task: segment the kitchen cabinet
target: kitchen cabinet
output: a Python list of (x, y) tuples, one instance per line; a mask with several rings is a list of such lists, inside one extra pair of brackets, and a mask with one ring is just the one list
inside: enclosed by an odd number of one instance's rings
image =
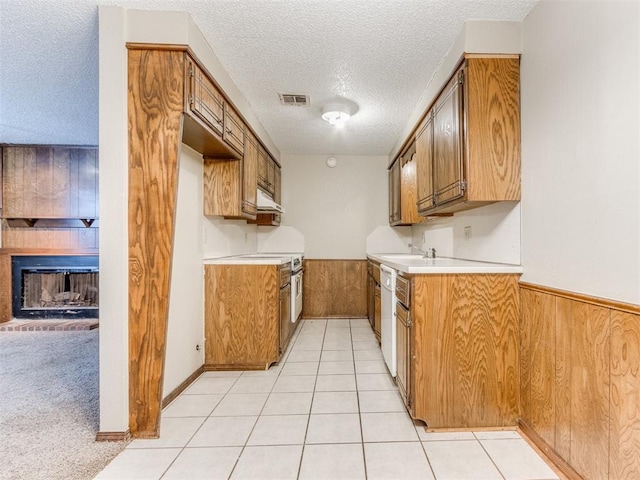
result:
[(256, 192), (257, 188), (256, 177), (258, 147), (256, 138), (248, 132), (244, 144), (244, 156), (238, 160), (221, 159), (204, 157), (203, 174), (204, 189), (203, 196), (204, 200), (203, 211), (206, 216), (223, 216), (227, 218), (243, 218), (249, 220), (255, 220), (257, 215), (256, 204)]
[(243, 153), (244, 132), (245, 128), (242, 119), (226, 100), (224, 94), (216, 85), (211, 78), (195, 59), (185, 52), (184, 57), (185, 80), (184, 85), (184, 103), (183, 136), (182, 141), (203, 155), (215, 158), (239, 159)]
[(285, 350), (292, 333), (290, 326), (290, 265), (205, 265), (205, 369), (212, 370), (223, 369), (266, 369), (271, 364), (278, 361), (281, 355)]
[(520, 116), (519, 93), (519, 58), (515, 56), (484, 57), (475, 55), (466, 55), (460, 66), (451, 77), (426, 113), (415, 134), (417, 157), (418, 195), (418, 211), (422, 216), (455, 212), (474, 208), (498, 201), (516, 201), (520, 199)]
[(377, 340), (380, 344), (381, 332), (381, 296), (380, 273), (380, 267), (378, 263), (369, 260), (367, 266), (368, 275), (367, 280), (367, 306), (368, 318)]
[(519, 318), (518, 274), (430, 274), (409, 276), (403, 273), (396, 281), (397, 311), (397, 335), (399, 388), (412, 417), (426, 422), (428, 428), (462, 428), (515, 426), (519, 411), (519, 360), (518, 356)]
[(271, 158), (264, 148), (259, 148), (258, 171), (258, 187), (262, 189), (266, 193), (273, 198), (275, 198), (276, 190), (276, 171), (280, 168), (272, 157)]
[(424, 217), (419, 216), (417, 206), (417, 163), (416, 142), (412, 142), (409, 146), (392, 164), (389, 170), (389, 222), (391, 226), (406, 225), (411, 225), (424, 221)]

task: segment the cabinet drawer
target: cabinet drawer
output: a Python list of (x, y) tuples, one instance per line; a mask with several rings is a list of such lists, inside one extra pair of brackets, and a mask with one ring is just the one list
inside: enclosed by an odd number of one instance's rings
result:
[(225, 104), (222, 94), (210, 80), (204, 71), (197, 66), (194, 62), (190, 60), (189, 65), (190, 80), (188, 84), (189, 92), (189, 109), (197, 118), (203, 122), (215, 132), (222, 136), (223, 134), (223, 121)]
[(241, 153), (243, 153), (244, 149), (245, 136), (244, 131), (244, 124), (237, 113), (231, 109), (229, 105), (225, 105), (224, 130), (223, 139), (231, 146)]
[(396, 278), (396, 294), (397, 300), (407, 307), (410, 307), (410, 287), (411, 283), (410, 280), (398, 275)]
[(377, 284), (380, 284), (380, 268), (379, 264), (374, 263), (372, 267), (372, 274), (374, 279)]

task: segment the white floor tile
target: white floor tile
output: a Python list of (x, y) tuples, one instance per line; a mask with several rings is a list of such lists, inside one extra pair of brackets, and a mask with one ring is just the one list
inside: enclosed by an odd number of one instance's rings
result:
[(386, 391), (360, 391), (359, 394), (360, 412), (364, 413), (375, 413), (398, 412), (405, 412), (406, 410), (403, 402), (398, 392), (393, 390)]
[(357, 374), (356, 376), (357, 386), (358, 390), (366, 391), (377, 390), (398, 390), (391, 376), (387, 374)]
[(310, 412), (313, 395), (311, 392), (289, 393), (280, 393), (276, 392), (270, 394), (262, 412), (262, 415), (281, 415), (304, 414), (309, 414)]
[(362, 413), (361, 415), (363, 442), (418, 441), (419, 439), (412, 421), (406, 413), (402, 412), (397, 413), (393, 412), (389, 413)]
[(348, 341), (325, 341), (322, 347), (323, 351), (352, 351), (352, 344), (350, 340)]
[(345, 445), (305, 445), (301, 464), (299, 480), (365, 480), (365, 474), (364, 461), (361, 444), (347, 444)]
[(223, 395), (181, 395), (163, 410), (162, 415), (164, 417), (177, 417), (208, 416), (213, 410), (223, 397)]
[(160, 449), (126, 449), (123, 451), (108, 464), (106, 468), (97, 475), (93, 480), (121, 480), (125, 479), (148, 480), (156, 480), (160, 478), (165, 471), (182, 450), (178, 448), (162, 448)]
[(319, 375), (336, 374), (334, 375), (345, 374), (354, 374), (354, 361), (321, 361), (318, 372)]
[(350, 319), (350, 323), (352, 327), (360, 327), (369, 326), (370, 328), (370, 323), (368, 319)]
[(305, 440), (305, 436), (309, 415), (280, 415), (278, 416), (261, 416), (258, 420), (247, 442), (248, 445), (302, 445)]
[(371, 350), (354, 350), (353, 354), (355, 361), (379, 360), (383, 360), (383, 356), (380, 349), (375, 349)]
[(355, 375), (318, 375), (315, 388), (315, 392), (330, 391), (356, 391), (356, 386)]
[(209, 377), (201, 376), (191, 385), (185, 390), (184, 394), (223, 394), (227, 393), (238, 379), (237, 377)]
[(323, 350), (322, 355), (320, 360), (323, 362), (328, 361), (353, 361), (353, 352), (350, 350)]
[(473, 433), (469, 431), (451, 432), (427, 432), (424, 427), (417, 427), (417, 431), (421, 441), (441, 441), (464, 440), (475, 440)]
[(392, 443), (364, 443), (367, 480), (433, 480), (434, 478), (425, 454), (420, 442), (396, 442)]
[(228, 393), (211, 413), (211, 416), (255, 416), (259, 415), (269, 395), (265, 393), (252, 393), (234, 394)]
[(299, 375), (316, 375), (318, 368), (318, 362), (288, 362), (283, 366), (280, 376)]
[(358, 332), (354, 332), (352, 329), (352, 332), (351, 337), (352, 341), (371, 341), (371, 340), (375, 341), (375, 334), (371, 331), (365, 331), (362, 329), (364, 331)]
[(269, 376), (253, 377), (249, 376), (245, 377), (240, 377), (229, 391), (230, 394), (251, 393), (270, 393), (277, 378), (274, 374)]
[(251, 377), (273, 377), (278, 375), (281, 369), (281, 365), (277, 364), (272, 364), (268, 369), (264, 370), (248, 370), (242, 373), (242, 378)]
[(243, 446), (246, 442), (257, 419), (257, 416), (242, 416), (240, 417), (212, 417), (208, 418), (191, 440), (187, 446), (191, 447), (233, 446)]
[(375, 350), (380, 348), (379, 344), (377, 342), (374, 337), (373, 339), (369, 340), (361, 341), (357, 341), (355, 340), (351, 343), (353, 343), (353, 349), (354, 351), (361, 350)]
[(316, 415), (312, 414), (310, 417), (306, 440), (307, 444), (328, 443), (347, 443), (362, 442), (361, 435), (359, 414), (320, 414)]
[(388, 374), (388, 370), (386, 364), (383, 360), (375, 360), (365, 361), (361, 360), (355, 362), (356, 373), (365, 374), (373, 374), (377, 373), (382, 374)]
[(287, 362), (318, 362), (320, 359), (321, 350), (298, 350), (296, 351), (292, 351), (287, 358)]
[(241, 376), (244, 372), (240, 370), (238, 371), (206, 371), (198, 378), (237, 378)]
[(423, 442), (423, 447), (437, 479), (442, 480), (502, 480), (501, 475), (478, 441), (445, 441)]
[(313, 392), (316, 379), (316, 375), (300, 375), (296, 376), (280, 376), (277, 380), (272, 391), (273, 392)]
[(504, 476), (506, 480), (530, 480), (557, 479), (558, 477), (555, 473), (523, 439), (497, 439), (495, 440), (482, 440), (481, 443), (498, 468)]
[(232, 480), (296, 480), (303, 449), (302, 445), (291, 445), (289, 446), (249, 446), (245, 448), (231, 477)]
[(156, 439), (134, 439), (127, 447), (128, 449), (149, 448), (160, 448), (183, 447), (187, 444), (194, 434), (206, 420), (206, 417), (185, 417), (183, 418), (162, 418), (160, 428), (160, 438)]
[(162, 478), (162, 480), (227, 480), (233, 469), (242, 451), (242, 447), (209, 447), (207, 448), (185, 448), (180, 454)]
[(318, 392), (316, 391), (313, 396), (313, 402), (311, 412), (312, 414), (327, 413), (358, 413), (358, 398), (356, 392)]

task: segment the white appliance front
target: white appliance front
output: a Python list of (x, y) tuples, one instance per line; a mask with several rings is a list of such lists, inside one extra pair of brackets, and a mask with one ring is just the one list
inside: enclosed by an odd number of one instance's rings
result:
[(292, 288), (291, 307), (292, 316), (291, 320), (295, 324), (302, 312), (303, 284), (303, 269), (301, 269), (296, 272), (292, 274), (291, 281)]
[(395, 287), (397, 271), (381, 263), (380, 268), (381, 292), (381, 346), (384, 359), (388, 369), (392, 377), (396, 377), (397, 364), (396, 349), (396, 302)]

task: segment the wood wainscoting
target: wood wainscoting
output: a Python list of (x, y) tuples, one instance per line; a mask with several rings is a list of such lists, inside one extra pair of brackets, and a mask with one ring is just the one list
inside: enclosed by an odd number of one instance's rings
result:
[(534, 431), (530, 438), (552, 457), (559, 457), (579, 475), (586, 479), (636, 479), (640, 473), (640, 306), (621, 303), (529, 284), (520, 283), (521, 307), (521, 398), (523, 431)]
[(367, 260), (338, 260), (312, 259), (304, 261), (303, 310), (302, 314), (303, 318), (367, 318), (367, 290), (366, 286), (367, 274)]

